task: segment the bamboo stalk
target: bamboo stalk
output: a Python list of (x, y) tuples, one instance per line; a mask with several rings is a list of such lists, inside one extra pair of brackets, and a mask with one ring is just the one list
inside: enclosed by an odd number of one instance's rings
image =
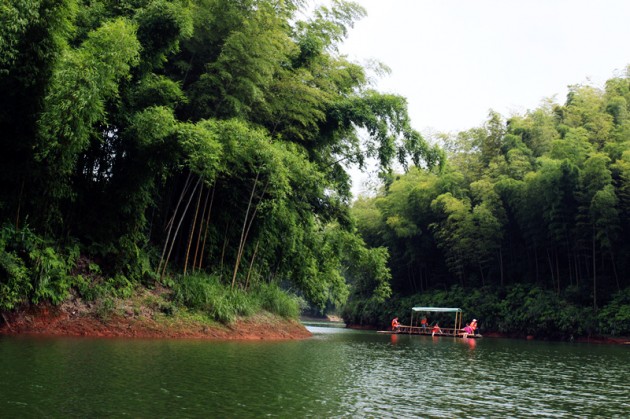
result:
[(157, 268), (156, 273), (161, 273), (162, 264), (164, 260), (166, 249), (168, 248), (170, 236), (175, 217), (182, 201), (186, 191), (188, 190), (191, 176), (191, 172), (189, 172), (184, 187), (180, 196), (172, 217), (167, 224), (166, 228), (168, 230), (160, 260)]
[(248, 225), (240, 251), (238, 259), (239, 265), (241, 259), (244, 252), (244, 248), (252, 226), (258, 209), (260, 205), (268, 187), (269, 181), (268, 179), (262, 193), (259, 198), (258, 203), (255, 205), (254, 210), (250, 219)]
[(24, 178), (23, 178), (21, 183), (20, 192), (18, 196), (18, 203), (16, 217), (16, 222), (15, 227), (16, 231), (19, 231), (19, 221), (20, 217), (21, 203), (23, 194), (24, 186)]
[(232, 281), (231, 285), (231, 289), (235, 288), (234, 287), (240, 261), (242, 254), (242, 249), (244, 248), (245, 236), (249, 213), (255, 192), (260, 171), (258, 171), (255, 178), (250, 195), (247, 208), (244, 219), (237, 255), (234, 268)]
[(184, 269), (183, 274), (186, 275), (187, 271), (187, 267), (192, 243), (196, 227), (197, 220), (202, 194), (203, 196), (203, 184), (199, 191), (198, 198), (192, 225), (190, 230), (189, 237), (186, 254), (185, 258)]
[(1, 315), (4, 321), (7, 325), (10, 330), (13, 331), (13, 329), (10, 324), (6, 317), (5, 318), (5, 313), (3, 313), (5, 312), (1, 313)]
[(248, 272), (246, 279), (245, 290), (249, 289), (248, 288), (251, 272), (254, 262), (257, 252), (259, 244), (260, 241), (258, 240), (257, 242), (249, 265)]
[(213, 205), (215, 191), (216, 189), (216, 182), (214, 188), (213, 186), (212, 194), (208, 210), (208, 214), (206, 220), (206, 224), (204, 234), (204, 238), (203, 240), (201, 252), (199, 258), (199, 264), (198, 269), (200, 270), (202, 267), (203, 256), (208, 233), (211, 213)]
[(192, 270), (194, 274), (195, 270), (199, 248), (200, 243), (203, 230), (204, 222), (205, 217), (207, 208), (208, 200), (210, 193), (209, 187), (204, 202), (203, 206), (203, 210), (200, 222), (199, 230), (197, 236), (197, 240), (194, 254), (193, 259)]
[(223, 272), (223, 266), (224, 262), (225, 252), (227, 245), (228, 240), (227, 235), (229, 227), (229, 223), (227, 224), (226, 225), (226, 229), (224, 235), (224, 242), (222, 250), (220, 265), (220, 281), (222, 280)]
[(191, 201), (201, 181), (200, 177), (190, 195), (190, 197), (184, 210), (181, 217), (172, 239), (171, 243), (163, 268), (160, 278), (163, 278), (164, 274), (165, 274), (166, 270), (174, 244), (176, 238), (182, 223)]

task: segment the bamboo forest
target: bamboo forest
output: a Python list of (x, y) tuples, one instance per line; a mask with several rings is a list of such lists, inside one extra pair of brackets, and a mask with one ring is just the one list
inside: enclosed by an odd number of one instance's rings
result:
[[(517, 336), (532, 334), (561, 339), (577, 336), (630, 334), (630, 202), (630, 73), (609, 79), (603, 88), (573, 84), (562, 104), (548, 99), (535, 109), (507, 117), (491, 110), (486, 120), (464, 132), (424, 135), (412, 127), (405, 96), (375, 91), (373, 80), (388, 72), (387, 63), (356, 64), (338, 48), (366, 11), (356, 3), (341, 0), (310, 10), (304, 0), (13, 0), (0, 6), (0, 311), (6, 313), (39, 304), (59, 305), (71, 298), (105, 302), (156, 285), (170, 290), (162, 309), (166, 314), (186, 309), (206, 312), (223, 323), (261, 309), (297, 319), (300, 312), (339, 313), (347, 323), (374, 327), (386, 325), (395, 314), (405, 320), (412, 305), (460, 307), (480, 319), (481, 330)], [(363, 168), (376, 161), (379, 185), (371, 194), (352, 196), (350, 168)]]

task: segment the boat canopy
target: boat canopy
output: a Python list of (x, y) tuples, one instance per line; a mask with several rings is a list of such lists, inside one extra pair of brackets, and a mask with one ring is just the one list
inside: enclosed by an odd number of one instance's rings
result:
[[(455, 313), (454, 329), (457, 330), (461, 329), (462, 320), (463, 314), (462, 310), (459, 308), (435, 307), (412, 307), (411, 320), (411, 326), (414, 327), (414, 313), (423, 312), (428, 312)], [(415, 319), (420, 319), (420, 315), (419, 313)]]
[(412, 311), (417, 312), (461, 312), (463, 311), (459, 308), (454, 308), (434, 307), (414, 307), (413, 306)]

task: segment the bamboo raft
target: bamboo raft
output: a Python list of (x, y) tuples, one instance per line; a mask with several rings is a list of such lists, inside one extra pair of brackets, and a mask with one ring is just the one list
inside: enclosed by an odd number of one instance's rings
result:
[[(449, 337), (462, 338), (472, 338), (477, 339), (483, 337), (479, 334), (468, 334), (463, 331), (462, 326), (462, 320), (463, 314), (461, 308), (427, 307), (413, 307), (412, 310), (411, 321), (411, 325), (401, 325), (395, 330), (389, 330), (379, 331), (376, 333), (387, 334), (398, 334), (421, 335), (428, 335)], [(414, 317), (415, 313), (433, 313), (455, 312), (455, 320), (453, 328), (443, 327), (445, 328), (440, 327), (441, 333), (433, 333), (433, 326), (421, 327), (423, 326), (414, 325)], [(416, 323), (420, 318), (419, 314), (416, 317)]]
[[(413, 326), (402, 325), (396, 330), (387, 330), (377, 331), (377, 333), (384, 334), (402, 334), (419, 335), (432, 336), (432, 328), (428, 327), (425, 329), (421, 327)], [(443, 333), (437, 333), (433, 336), (451, 337), (462, 338), (480, 338), (483, 336), (479, 334), (469, 334), (464, 337), (465, 333), (460, 330), (453, 328), (440, 328)]]

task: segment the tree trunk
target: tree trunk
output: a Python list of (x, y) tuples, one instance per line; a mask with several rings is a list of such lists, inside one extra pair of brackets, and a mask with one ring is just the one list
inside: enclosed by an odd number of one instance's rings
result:
[(20, 191), (18, 197), (18, 201), (16, 215), (16, 220), (15, 227), (16, 231), (19, 231), (19, 223), (21, 206), (22, 196), (23, 196), (24, 184), (25, 182), (23, 177), (21, 184)]
[(171, 218), (167, 224), (166, 228), (168, 230), (160, 260), (157, 269), (156, 273), (160, 274), (166, 251), (169, 245), (170, 236), (172, 231), (172, 228), (174, 224), (174, 220), (179, 209), (179, 207), (188, 189), (190, 184), (191, 172), (189, 172), (185, 183), (179, 198), (178, 202)]
[(535, 245), (534, 249), (534, 253), (535, 271), (535, 277), (536, 283), (539, 283), (539, 267), (537, 253), (537, 248)]
[(228, 242), (228, 236), (227, 236), (229, 228), (229, 224), (230, 223), (226, 224), (226, 229), (224, 235), (224, 243), (222, 249), (220, 264), (220, 282), (222, 279), (223, 273), (223, 269), (225, 254)]
[(252, 269), (257, 252), (259, 244), (259, 241), (257, 241), (256, 244), (251, 260), (249, 265), (248, 272), (246, 280), (245, 289), (246, 290), (248, 289), (249, 283), (250, 278)]
[(194, 255), (193, 254), (192, 272), (194, 273), (196, 269), (197, 262), (197, 258), (199, 254), (199, 248), (201, 243), (201, 239), (204, 228), (204, 225), (210, 192), (210, 189), (208, 189), (205, 200), (204, 201), (202, 213), (199, 226), (199, 230), (197, 236)]
[(251, 208), (260, 172), (258, 171), (254, 180), (248, 203), (245, 215), (238, 248), (237, 255), (234, 268), (232, 281), (231, 286), (232, 290), (234, 287), (236, 278), (244, 246), (245, 240), (246, 229), (248, 222), (249, 212)]
[(580, 258), (579, 258), (577, 253), (573, 253), (573, 264), (575, 268), (575, 284), (578, 288), (580, 285)]
[(190, 252), (190, 251), (195, 233), (200, 204), (201, 202), (201, 198), (203, 194), (203, 184), (199, 191), (198, 199), (192, 224), (190, 231), (189, 236), (185, 258), (183, 275), (185, 276), (187, 272), (187, 268)]
[(499, 254), (500, 270), (500, 284), (502, 288), (504, 285), (504, 270), (502, 256), (502, 250), (500, 246), (499, 250)]
[(549, 265), (552, 282), (552, 283), (555, 289), (555, 284), (554, 269), (553, 265), (549, 251), (549, 249), (546, 249), (548, 263)]
[(203, 241), (201, 251), (199, 258), (198, 270), (199, 268), (199, 271), (202, 267), (203, 256), (207, 239), (207, 235), (208, 233), (212, 210), (213, 206), (214, 196), (216, 188), (216, 182), (213, 187), (212, 194), (208, 210), (208, 215), (207, 215), (205, 228)]
[(557, 281), (557, 294), (560, 295), (561, 289), (561, 280), (559, 264), (559, 259), (558, 255), (559, 251), (556, 251), (555, 254), (556, 273)]
[[(241, 243), (240, 243), (232, 281), (232, 287), (233, 289), (238, 269), (244, 250), (245, 245), (255, 218), (257, 211), (269, 185), (269, 179), (266, 180), (265, 186), (255, 206), (254, 205), (254, 210), (247, 224), (247, 227), (241, 237)], [(250, 209), (251, 202), (257, 181), (258, 177), (258, 173), (256, 179), (254, 186), (252, 190), (252, 197), (250, 197), (250, 205), (248, 205), (246, 216), (246, 222), (247, 220), (247, 214)]]
[(183, 211), (176, 229), (174, 233), (170, 248), (169, 248), (162, 271), (159, 278), (163, 278), (170, 258), (171, 253), (173, 249), (175, 240), (176, 240), (179, 230), (184, 219), (187, 211), (197, 189), (197, 188), (201, 182), (201, 177), (200, 177), (192, 191), (189, 199)]
[(596, 312), (597, 310), (597, 283), (596, 262), (596, 251), (595, 247), (596, 243), (595, 236), (595, 228), (593, 225), (592, 244), (592, 256), (593, 278), (593, 307)]
[(610, 254), (613, 271), (616, 283), (617, 289), (617, 291), (621, 291), (621, 290), (618, 273), (616, 267), (616, 265), (614, 257), (614, 254), (611, 250)]

